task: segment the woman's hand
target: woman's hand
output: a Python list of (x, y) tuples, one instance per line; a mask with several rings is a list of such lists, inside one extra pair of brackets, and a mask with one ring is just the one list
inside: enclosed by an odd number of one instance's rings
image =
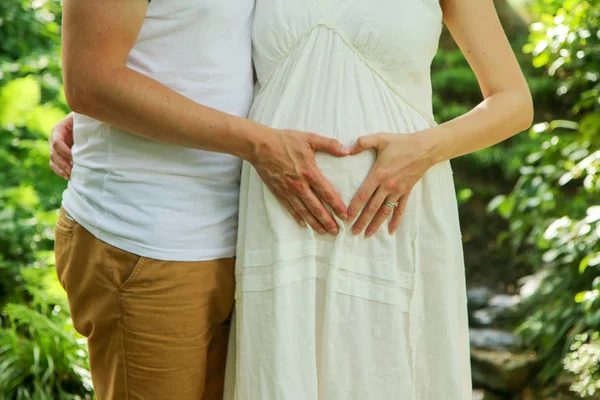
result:
[[(398, 227), (410, 194), (413, 188), (431, 166), (435, 164), (433, 153), (435, 135), (428, 131), (424, 131), (413, 134), (402, 134), (380, 133), (360, 137), (350, 150), (353, 155), (369, 149), (375, 150), (377, 154), (377, 159), (369, 174), (354, 197), (348, 210), (348, 221), (352, 222), (364, 205), (364, 209), (351, 230), (355, 235), (360, 234), (367, 225), (365, 236), (370, 238), (388, 217), (393, 214), (388, 230), (392, 235)], [(396, 208), (392, 205), (397, 203)]]
[(71, 113), (64, 118), (53, 128), (49, 139), (50, 147), (50, 167), (56, 174), (68, 180), (72, 170), (72, 158), (71, 149), (73, 145), (73, 114)]

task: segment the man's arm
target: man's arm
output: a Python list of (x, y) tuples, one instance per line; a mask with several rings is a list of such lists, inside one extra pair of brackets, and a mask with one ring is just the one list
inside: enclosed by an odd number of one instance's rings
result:
[(325, 151), (338, 156), (347, 155), (337, 141), (316, 135), (293, 131), (281, 131), (203, 106), (177, 93), (149, 77), (127, 67), (127, 58), (141, 30), (148, 4), (147, 0), (65, 0), (63, 6), (63, 61), (65, 90), (68, 103), (73, 110), (137, 135), (159, 142), (235, 155), (252, 163), (266, 184), (299, 222), (305, 221), (318, 231), (336, 233), (338, 227), (317, 196), (322, 198), (344, 220), (347, 210), (333, 187), (325, 179), (317, 167), (314, 158), (314, 151)]

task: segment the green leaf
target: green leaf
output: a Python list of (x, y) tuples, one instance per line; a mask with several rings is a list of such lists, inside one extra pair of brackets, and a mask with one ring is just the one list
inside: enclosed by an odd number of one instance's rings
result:
[(585, 299), (586, 296), (588, 292), (586, 291), (582, 292), (580, 292), (576, 294), (575, 298), (575, 302), (578, 303), (582, 303)]
[(66, 114), (60, 109), (44, 106), (36, 106), (28, 115), (26, 125), (29, 130), (40, 134), (47, 139), (50, 135), (52, 129)]
[(577, 122), (566, 120), (554, 120), (552, 121), (551, 121), (549, 126), (551, 130), (554, 130), (560, 128), (564, 129), (573, 130), (575, 131), (579, 129), (579, 125)]
[(548, 64), (550, 60), (550, 56), (547, 52), (543, 52), (533, 58), (533, 64), (536, 68), (540, 68), (543, 67)]
[(582, 274), (583, 274), (589, 265), (590, 256), (585, 256), (581, 261), (579, 265), (579, 273)]
[(22, 126), (25, 122), (27, 117), (27, 113), (36, 107), (41, 102), (41, 88), (39, 82), (32, 77), (26, 77), (9, 82), (0, 92), (0, 126), (7, 126), (11, 125)]

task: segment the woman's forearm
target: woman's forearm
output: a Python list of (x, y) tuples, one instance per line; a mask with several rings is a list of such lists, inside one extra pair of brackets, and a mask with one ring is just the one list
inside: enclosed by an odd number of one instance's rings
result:
[(423, 132), (430, 144), (430, 157), (434, 163), (445, 161), (492, 146), (526, 129), (531, 125), (533, 117), (533, 108), (531, 96), (528, 90), (515, 91), (500, 92), (487, 98), (471, 111), (455, 119)]

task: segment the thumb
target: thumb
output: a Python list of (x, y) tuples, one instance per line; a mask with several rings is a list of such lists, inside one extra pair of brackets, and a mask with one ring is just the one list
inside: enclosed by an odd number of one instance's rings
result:
[(338, 141), (335, 139), (323, 137), (324, 136), (315, 135), (311, 137), (310, 142), (312, 146), (315, 151), (321, 151), (326, 152), (332, 155), (341, 157), (349, 155), (349, 151)]
[(358, 154), (368, 149), (377, 149), (379, 143), (378, 138), (376, 134), (371, 134), (373, 135), (368, 135), (359, 137), (353, 145), (349, 147), (349, 154), (352, 155)]

